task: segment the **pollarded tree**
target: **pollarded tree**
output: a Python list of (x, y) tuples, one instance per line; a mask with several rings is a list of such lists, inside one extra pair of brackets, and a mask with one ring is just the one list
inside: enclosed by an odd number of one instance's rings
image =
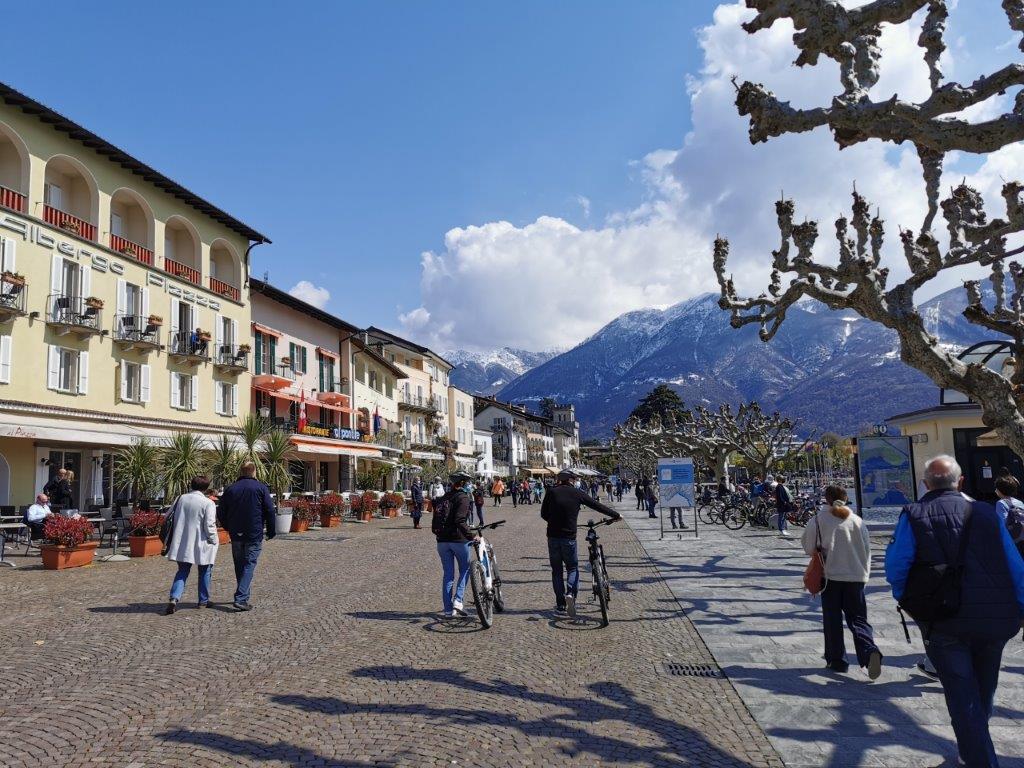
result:
[[(776, 136), (828, 127), (841, 149), (871, 139), (914, 145), (922, 166), (928, 210), (919, 232), (901, 228), (899, 241), (911, 274), (899, 284), (889, 286), (889, 269), (881, 265), (885, 226), (879, 214), (871, 216), (869, 203), (854, 190), (851, 218), (840, 217), (835, 224), (838, 258), (835, 265), (813, 259), (819, 232), (816, 222), (795, 223), (794, 202), (782, 199), (775, 205), (782, 243), (774, 253), (769, 289), (757, 297), (740, 298), (727, 269), (729, 242), (719, 237), (714, 246), (714, 265), (721, 291), (720, 307), (731, 312), (732, 326), (759, 325), (762, 340), (769, 341), (784, 321), (787, 310), (803, 297), (814, 298), (832, 309), (849, 309), (896, 332), (903, 361), (929, 376), (937, 385), (961, 391), (982, 405), (985, 425), (997, 430), (1014, 452), (1024, 456), (1024, 265), (1007, 260), (1024, 252), (1006, 247), (1008, 237), (1024, 232), (1024, 185), (1010, 181), (1002, 187), (1006, 218), (988, 218), (980, 192), (962, 183), (940, 202), (940, 179), (946, 154), (958, 151), (985, 154), (1024, 139), (1024, 95), (1018, 91), (1013, 110), (985, 122), (969, 123), (960, 112), (1024, 84), (1024, 64), (1010, 64), (968, 85), (945, 83), (938, 60), (945, 49), (946, 0), (876, 0), (849, 10), (835, 0), (747, 0), (747, 6), (759, 12), (743, 29), (752, 34), (789, 18), (796, 28), (797, 66), (816, 65), (822, 55), (839, 63), (841, 90), (827, 105), (807, 110), (795, 109), (758, 84), (744, 82), (738, 89), (737, 108), (750, 119), (750, 141), (755, 144)], [(1010, 379), (984, 366), (965, 363), (941, 347), (927, 329), (914, 301), (915, 293), (947, 270), (974, 264), (990, 269), (995, 305), (985, 307), (979, 282), (967, 281), (965, 317), (981, 328), (1010, 337), (1017, 362)], [(931, 93), (915, 104), (896, 97), (874, 102), (868, 94), (879, 78), (881, 24), (906, 24), (916, 12), (928, 8), (918, 43), (930, 73)], [(1011, 30), (1024, 33), (1024, 1), (1002, 0)], [(941, 208), (949, 243), (943, 247), (932, 230)]]
[(777, 412), (765, 413), (759, 404), (755, 401), (740, 405), (734, 417), (729, 406), (724, 406), (716, 413), (708, 413), (697, 420), (714, 425), (715, 430), (729, 436), (737, 451), (758, 470), (762, 478), (778, 464), (785, 464), (803, 451), (804, 443), (794, 439), (796, 423)]

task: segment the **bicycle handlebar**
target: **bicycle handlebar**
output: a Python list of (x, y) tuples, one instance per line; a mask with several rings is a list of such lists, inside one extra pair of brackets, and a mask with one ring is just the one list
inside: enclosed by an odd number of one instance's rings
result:
[(475, 531), (482, 531), (488, 529), (495, 529), (500, 526), (506, 523), (506, 520), (496, 521), (496, 522), (484, 525), (476, 526), (470, 526), (469, 529)]
[(587, 524), (583, 525), (578, 525), (578, 529), (590, 528), (605, 525), (610, 525), (622, 519), (624, 519), (621, 516), (617, 518), (607, 518), (596, 522), (593, 520), (588, 520)]

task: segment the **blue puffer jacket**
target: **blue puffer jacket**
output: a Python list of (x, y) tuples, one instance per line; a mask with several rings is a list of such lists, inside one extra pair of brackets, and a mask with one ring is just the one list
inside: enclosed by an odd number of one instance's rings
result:
[(910, 565), (914, 563), (953, 563), (957, 558), (966, 512), (971, 509), (971, 520), (962, 587), (961, 611), (955, 618), (934, 623), (933, 631), (953, 635), (1008, 639), (1018, 631), (1020, 626), (1021, 561), (1015, 547), (1009, 546), (1009, 538), (995, 509), (986, 503), (969, 501), (956, 491), (931, 491), (918, 502), (906, 506), (886, 558), (887, 577), (897, 599), (902, 595)]

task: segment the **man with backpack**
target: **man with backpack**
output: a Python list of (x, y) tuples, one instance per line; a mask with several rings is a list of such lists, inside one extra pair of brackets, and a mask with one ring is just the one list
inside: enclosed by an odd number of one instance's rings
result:
[(965, 498), (960, 492), (961, 469), (953, 457), (940, 455), (925, 464), (924, 481), (928, 491), (920, 501), (905, 506), (885, 556), (886, 578), (902, 611), (911, 615), (921, 628), (928, 659), (933, 663), (941, 682), (956, 739), (961, 763), (971, 767), (998, 766), (989, 726), (1004, 646), (1024, 624), (1024, 562), (993, 506)]
[[(464, 486), (472, 479), (467, 473), (457, 471), (448, 476), (453, 488), (434, 503), (431, 529), (437, 540), (437, 549), (443, 568), (442, 589), (442, 599), (445, 619), (463, 618), (468, 615), (463, 608), (463, 598), (469, 574), (470, 556), (470, 542), (479, 538), (469, 527), (472, 501)], [(459, 572), (457, 584), (455, 577), (455, 566), (457, 562)]]
[(995, 485), (998, 498), (996, 508), (1019, 552), (1024, 556), (1024, 504), (1019, 497), (1019, 483), (1016, 478), (1009, 474), (1005, 474), (997, 479)]

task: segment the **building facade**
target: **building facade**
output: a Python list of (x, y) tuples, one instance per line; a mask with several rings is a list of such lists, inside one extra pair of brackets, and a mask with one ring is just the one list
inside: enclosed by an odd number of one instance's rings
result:
[(477, 466), (474, 432), (474, 400), (472, 395), (452, 385), (448, 385), (448, 397), (449, 437), (454, 443), (454, 456), (457, 464), (465, 471), (474, 472)]
[(489, 430), (474, 429), (473, 433), (474, 447), (476, 459), (476, 475), (488, 479), (495, 477), (496, 471), (493, 456), (492, 434)]
[(498, 401), (492, 397), (477, 397), (475, 403), (475, 425), (477, 429), (492, 432), (492, 454), (496, 473), (503, 477), (517, 477), (529, 471), (527, 414), (523, 409)]

